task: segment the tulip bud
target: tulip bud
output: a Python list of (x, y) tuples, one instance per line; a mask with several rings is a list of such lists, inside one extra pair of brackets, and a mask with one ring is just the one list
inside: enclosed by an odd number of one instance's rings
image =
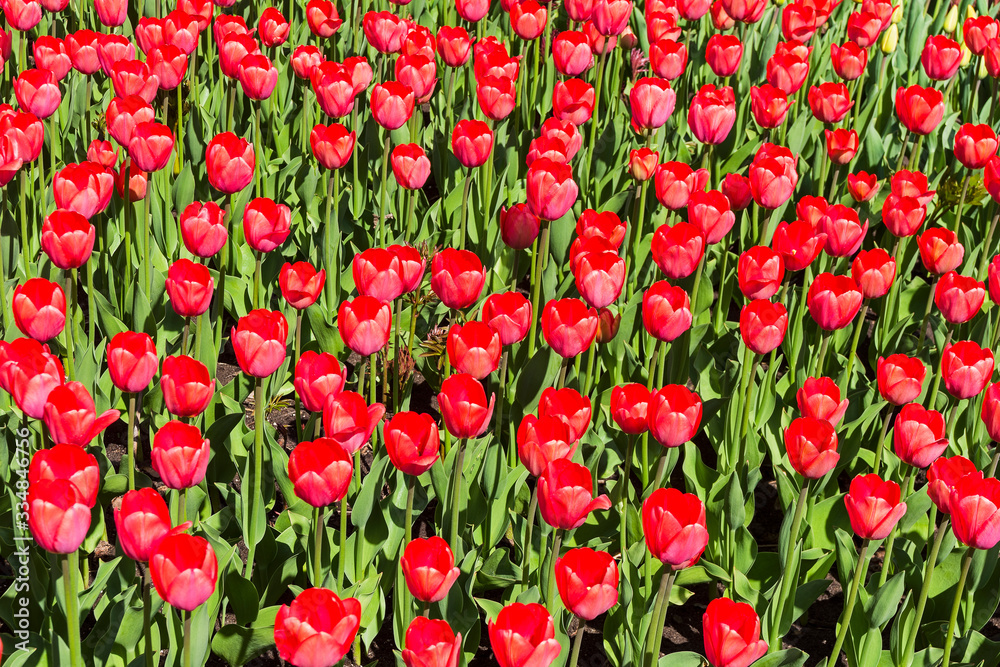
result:
[(894, 22), (884, 33), (880, 42), (880, 50), (885, 54), (890, 54), (894, 52), (898, 43), (899, 35), (897, 26)]
[(952, 4), (947, 13), (942, 27), (943, 31), (947, 33), (952, 33), (956, 30), (958, 22), (958, 5)]

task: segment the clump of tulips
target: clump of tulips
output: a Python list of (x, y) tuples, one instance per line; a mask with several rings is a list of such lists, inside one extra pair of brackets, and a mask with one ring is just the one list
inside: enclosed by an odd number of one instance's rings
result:
[[(68, 665), (334, 664), (451, 667), (485, 661), (505, 667), (594, 664), (703, 666), (997, 664), (988, 629), (1000, 584), (1000, 382), (993, 382), (1000, 331), (999, 21), (985, 4), (758, 0), (466, 0), (278, 3), (1, 0), (0, 56), (9, 79), (0, 88), (0, 420), (7, 431), (0, 512), (10, 519), (0, 552), (11, 567), (0, 624), (6, 662)], [(702, 619), (683, 652), (664, 639), (680, 614)], [(808, 611), (824, 593), (840, 619), (822, 625)]]

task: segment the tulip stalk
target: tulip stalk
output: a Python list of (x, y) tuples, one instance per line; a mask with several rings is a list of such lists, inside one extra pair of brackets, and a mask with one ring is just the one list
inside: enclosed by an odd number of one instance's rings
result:
[(536, 243), (533, 261), (532, 300), (532, 311), (533, 315), (529, 331), (528, 348), (528, 358), (533, 357), (536, 346), (538, 322), (540, 318), (538, 309), (544, 264), (549, 248), (549, 235), (550, 231), (548, 221), (541, 221), (540, 239)]
[(532, 494), (531, 500), (528, 507), (526, 519), (525, 541), (524, 541), (522, 557), (522, 587), (527, 591), (528, 583), (528, 577), (530, 566), (530, 559), (532, 548), (532, 538), (538, 503), (537, 485)]
[[(886, 583), (891, 566), (893, 562), (892, 558), (892, 554), (895, 542), (898, 535), (898, 523), (893, 526), (885, 543), (884, 552), (884, 556), (881, 568), (878, 587), (882, 588)], [(901, 488), (904, 499), (912, 493), (911, 487), (915, 470), (911, 465)]]
[[(939, 361), (932, 386), (927, 403), (930, 408), (934, 410), (936, 403), (936, 398), (938, 394), (943, 372), (942, 364)], [(945, 351), (949, 347), (954, 331), (954, 327), (949, 327), (945, 342), (941, 349), (941, 356), (943, 357)]]
[(631, 489), (630, 479), (632, 460), (634, 455), (635, 439), (634, 435), (628, 433), (627, 440), (626, 453), (623, 461), (620, 485), (622, 489), (621, 496), (622, 507), (620, 513), (621, 520), (620, 531), (620, 549), (624, 559), (627, 548), (627, 523), (630, 491)]
[[(337, 591), (343, 590), (343, 583), (345, 575), (347, 549), (346, 551), (347, 533), (347, 496), (345, 495), (340, 502), (340, 528), (337, 579)], [(360, 541), (360, 534), (358, 538)]]
[(571, 654), (568, 667), (577, 667), (579, 660), (579, 656), (582, 645), (582, 641), (586, 630), (586, 621), (583, 619), (578, 617), (579, 625), (573, 642)]
[(458, 450), (455, 462), (455, 467), (453, 473), (451, 507), (450, 530), (449, 546), (457, 553), (460, 551), (458, 547), (460, 516), (460, 500), (462, 491), (463, 471), (465, 452), (465, 439), (459, 439), (457, 443)]
[[(597, 137), (598, 117), (598, 113), (601, 97), (602, 87), (606, 64), (608, 48), (604, 48), (601, 53), (600, 62), (596, 76), (594, 109), (592, 113), (588, 153), (588, 159), (586, 163), (587, 169), (587, 177), (590, 178), (591, 174), (595, 148)], [(596, 179), (592, 183), (591, 187), (595, 197), (599, 196)]]
[(844, 643), (850, 627), (850, 622), (857, 599), (858, 592), (864, 575), (867, 571), (870, 557), (869, 548), (869, 540), (866, 539), (863, 543), (858, 555), (858, 559), (841, 620), (841, 626), (836, 638), (833, 650), (828, 664), (833, 665), (837, 664)]
[(68, 315), (65, 321), (64, 330), (67, 361), (66, 370), (67, 379), (71, 381), (75, 380), (74, 345), (74, 331), (76, 304), (76, 272), (75, 269), (68, 272), (67, 281), (67, 288), (70, 305)]
[(943, 539), (947, 531), (948, 523), (946, 519), (936, 530), (933, 542), (926, 561), (923, 581), (916, 606), (911, 634), (908, 638), (903, 659), (900, 664), (905, 665), (911, 664), (921, 620), (924, 612), (937, 559)]
[(140, 565), (140, 572), (142, 575), (142, 579), (141, 583), (143, 599), (143, 638), (144, 660), (144, 665), (153, 665), (153, 653), (152, 638), (150, 630), (151, 622), (151, 593), (150, 570), (147, 562), (145, 569)]
[(850, 378), (861, 334), (869, 307), (868, 299), (865, 299), (860, 312), (860, 315), (856, 323), (851, 345), (850, 352), (847, 359), (847, 363), (842, 378), (840, 388), (842, 395), (846, 396), (850, 383)]
[(791, 589), (797, 582), (797, 570), (793, 572), (796, 552), (798, 551), (798, 537), (804, 512), (807, 505), (810, 480), (805, 479), (795, 507), (783, 569), (781, 575), (781, 584), (775, 606), (776, 612), (770, 631), (768, 644), (770, 653), (781, 649), (779, 633), (785, 606), (791, 594)]
[(919, 328), (917, 332), (918, 342), (915, 355), (919, 356), (923, 348), (924, 342), (926, 338), (926, 328), (934, 302), (934, 298), (936, 289), (937, 280), (931, 286), (927, 302), (925, 308), (925, 312)]
[(466, 246), (467, 229), (468, 207), (469, 194), (472, 180), (472, 173), (470, 168), (466, 172), (466, 176), (463, 191), (462, 209), (461, 210), (459, 234), (459, 249), (465, 250)]
[(191, 630), (192, 612), (188, 611), (184, 613), (184, 634), (183, 657), (183, 667), (191, 667), (192, 663), (191, 650)]
[(644, 652), (643, 666), (652, 667), (657, 664), (659, 656), (659, 649), (662, 638), (669, 601), (670, 594), (675, 577), (675, 572), (666, 569), (662, 574), (659, 588), (654, 605)]
[(245, 567), (244, 576), (248, 580), (252, 572), (257, 541), (256, 528), (256, 522), (262, 518), (256, 515), (257, 500), (261, 499), (262, 489), (261, 479), (262, 471), (263, 425), (265, 417), (263, 388), (261, 378), (256, 378), (254, 391), (255, 399), (255, 431), (251, 499), (251, 505), (248, 511), (249, 518), (248, 535), (248, 555)]
[(314, 510), (314, 524), (315, 526), (314, 533), (313, 569), (314, 587), (322, 587), (324, 580), (321, 555), (322, 551), (323, 532), (325, 528), (325, 524), (323, 520), (323, 509), (317, 506)]
[[(20, 169), (20, 183), (19, 209), (21, 228), (21, 236), (20, 241), (22, 253), (22, 259), (26, 278), (32, 278), (31, 265), (31, 256), (30, 245), (32, 237), (29, 233), (28, 218), (26, 211), (27, 191), (27, 182), (26, 169)], [(22, 33), (22, 42), (24, 38)]]
[(135, 394), (129, 394), (128, 417), (128, 441), (127, 466), (128, 488), (130, 491), (135, 489), (135, 484), (134, 473), (135, 467), (134, 463), (135, 451), (137, 445), (135, 435), (136, 411), (137, 403)]
[(387, 133), (385, 139), (385, 143), (383, 153), (382, 168), (379, 201), (379, 225), (377, 233), (378, 246), (384, 246), (385, 230), (387, 219), (385, 208), (385, 200), (391, 144), (391, 136)]
[[(954, 226), (953, 230), (956, 235), (959, 233), (968, 186), (971, 178), (971, 173), (965, 176), (962, 187), (958, 204)], [(988, 251), (988, 245), (984, 249), (984, 258)]]
[(883, 423), (876, 446), (876, 454), (872, 472), (877, 475), (879, 474), (884, 448), (884, 444), (893, 415), (894, 407), (890, 405), (890, 408), (883, 421)]
[(975, 553), (974, 547), (969, 546), (967, 549), (962, 561), (960, 577), (957, 586), (950, 614), (941, 667), (949, 667), (951, 660), (951, 655), (955, 634), (955, 628), (960, 607), (965, 587), (973, 557)]
[(62, 560), (62, 575), (66, 607), (67, 639), (69, 646), (71, 667), (82, 667), (79, 609), (79, 601), (77, 589), (77, 578), (79, 570), (79, 551), (74, 551), (68, 554), (64, 554)]
[[(297, 367), (301, 354), (302, 314), (302, 310), (296, 310), (296, 318), (294, 343), (295, 347), (294, 352), (294, 364), (293, 368)], [(303, 432), (301, 418), (301, 401), (298, 392), (295, 392), (295, 424), (297, 441), (301, 442), (303, 437)]]
[(555, 609), (555, 605), (557, 600), (556, 587), (556, 578), (555, 569), (560, 556), (563, 534), (563, 529), (555, 528), (553, 536), (552, 550), (550, 556), (550, 565), (548, 569), (549, 578), (547, 583), (546, 602), (551, 609)]
[[(642, 229), (645, 213), (646, 187), (647, 181), (642, 181), (639, 186), (636, 198), (637, 213), (635, 219), (631, 242), (627, 248), (628, 254), (631, 258), (631, 262), (626, 268), (626, 275), (641, 268), (635, 266), (638, 261), (638, 253), (639, 247), (642, 242)], [(631, 279), (628, 283), (626, 299), (626, 303), (631, 300), (634, 293), (635, 281)]]

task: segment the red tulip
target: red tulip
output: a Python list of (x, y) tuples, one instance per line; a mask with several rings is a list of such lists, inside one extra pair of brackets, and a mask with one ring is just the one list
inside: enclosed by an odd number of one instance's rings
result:
[(946, 426), (943, 416), (938, 411), (925, 409), (916, 403), (905, 404), (895, 419), (893, 430), (893, 439), (894, 451), (902, 461), (917, 468), (925, 468), (942, 455), (947, 448), (949, 443), (945, 436)]
[(985, 550), (992, 549), (1000, 540), (1000, 481), (995, 478), (982, 478), (972, 475), (968, 475), (958, 480), (951, 492), (949, 506), (954, 534), (958, 541), (973, 548)]
[(832, 131), (825, 130), (827, 154), (832, 163), (839, 165), (844, 165), (849, 163), (855, 156), (859, 147), (859, 139), (856, 131), (840, 128)]
[(980, 416), (992, 441), (996, 442), (1000, 441), (1000, 383), (993, 383), (985, 391)]
[(696, 269), (704, 254), (705, 238), (700, 229), (691, 223), (679, 221), (672, 227), (667, 224), (660, 226), (653, 235), (651, 253), (657, 266), (668, 278), (676, 280), (690, 276)]
[(808, 95), (809, 106), (815, 118), (825, 123), (837, 123), (844, 119), (854, 104), (851, 99), (846, 84), (827, 82), (810, 88)]
[(438, 428), (436, 422), (431, 415), (413, 412), (398, 412), (384, 424), (383, 431), (386, 451), (393, 465), (405, 474), (417, 476), (429, 471), (438, 460), (440, 443)]
[(911, 132), (922, 135), (930, 134), (938, 125), (941, 121), (945, 110), (942, 93), (934, 88), (924, 88), (916, 84), (907, 88), (899, 87), (896, 92), (895, 101), (896, 113), (905, 127)]
[(557, 119), (570, 122), (579, 126), (589, 121), (593, 114), (595, 103), (595, 92), (593, 87), (580, 79), (574, 78), (556, 82), (553, 92), (553, 114)]
[(997, 152), (998, 148), (998, 142), (997, 135), (990, 126), (985, 124), (975, 125), (967, 123), (960, 127), (955, 137), (954, 151), (956, 158), (968, 169), (976, 170), (985, 167)]
[(941, 368), (945, 387), (950, 394), (959, 399), (971, 398), (981, 393), (991, 379), (994, 367), (993, 352), (988, 348), (982, 348), (972, 341), (961, 341), (945, 347), (942, 353)]
[(214, 391), (214, 381), (209, 378), (208, 371), (204, 364), (190, 357), (184, 356), (172, 356), (166, 358), (163, 363), (161, 379), (161, 386), (167, 411), (178, 417), (190, 417), (200, 415), (211, 401)]
[(488, 623), (489, 642), (500, 667), (547, 667), (553, 663), (561, 651), (560, 643), (555, 637), (555, 629), (552, 617), (543, 605), (536, 603), (525, 604), (516, 602), (502, 608), (496, 618)]
[(676, 162), (668, 162), (658, 166), (655, 175), (655, 190), (657, 198), (662, 205), (672, 210), (678, 210), (687, 207), (692, 193), (704, 190), (709, 176), (706, 169), (693, 170), (688, 164)]
[(807, 304), (810, 314), (820, 327), (827, 331), (831, 331), (843, 328), (850, 324), (860, 309), (863, 297), (860, 290), (850, 276), (837, 276), (827, 273), (822, 273), (811, 283), (807, 296)]
[(348, 132), (344, 126), (338, 123), (334, 123), (329, 126), (319, 124), (314, 127), (310, 136), (310, 143), (313, 154), (321, 165), (327, 169), (339, 169), (345, 167), (354, 150), (356, 138), (356, 132)]
[(957, 72), (962, 60), (962, 54), (959, 44), (955, 41), (943, 35), (932, 35), (927, 38), (921, 54), (921, 63), (928, 77), (933, 80), (941, 81), (951, 79)]
[(187, 250), (197, 257), (206, 258), (214, 256), (225, 244), (228, 239), (228, 233), (226, 228), (224, 210), (213, 202), (193, 202), (186, 207), (180, 215), (180, 227), (182, 240)]
[[(121, 60), (134, 60), (136, 56), (136, 47), (125, 35), (105, 34), (98, 34), (96, 38), (96, 54), (99, 61), (99, 68), (106, 76), (110, 76), (113, 64)], [(82, 54), (82, 59), (89, 61), (90, 53)]]
[(809, 223), (800, 219), (791, 223), (783, 222), (779, 223), (772, 237), (772, 248), (782, 256), (786, 269), (793, 271), (804, 270), (819, 254), (825, 245), (826, 237), (824, 233), (817, 234)]
[(853, 199), (858, 203), (868, 201), (876, 195), (879, 189), (879, 184), (876, 176), (863, 171), (856, 174), (848, 174), (847, 178), (848, 184), (848, 190)]
[(445, 426), (452, 436), (465, 439), (478, 437), (486, 431), (492, 417), (495, 401), (495, 395), (491, 395), (488, 404), (482, 384), (470, 375), (460, 373), (448, 377), (443, 381), (438, 398), (439, 406)]
[[(290, 25), (287, 19), (283, 16), (279, 10), (273, 7), (267, 7), (260, 15), (258, 21), (258, 34), (260, 35), (262, 43), (267, 47), (272, 47), (284, 44), (288, 37), (290, 30)], [(307, 22), (309, 17), (307, 10)]]
[(532, 475), (539, 477), (553, 460), (564, 459), (570, 460), (575, 452), (577, 445), (576, 441), (571, 441), (568, 427), (564, 421), (558, 417), (546, 415), (539, 417), (529, 414), (522, 419), (516, 437), (519, 459)]
[(289, 208), (283, 204), (278, 204), (269, 198), (259, 197), (248, 202), (244, 211), (243, 222), (244, 234), (247, 242), (253, 250), (262, 253), (270, 252), (282, 245), (290, 234), (291, 212)]
[(750, 604), (737, 602), (728, 598), (718, 598), (709, 603), (702, 620), (705, 646), (705, 654), (712, 667), (746, 667), (766, 654), (768, 649), (768, 644), (760, 638), (760, 619)]
[(136, 124), (127, 148), (129, 156), (142, 171), (153, 172), (163, 169), (169, 161), (174, 145), (174, 137), (169, 127), (154, 121)]
[(395, 72), (396, 78), (399, 82), (413, 91), (415, 98), (415, 104), (426, 104), (430, 99), (437, 81), (435, 60), (432, 51), (430, 55), (418, 53), (398, 56), (395, 65)]
[(520, 341), (527, 335), (532, 318), (531, 305), (527, 298), (517, 292), (507, 292), (499, 294), (492, 294), (484, 301), (482, 313), (482, 320), (491, 326), (498, 333), (502, 345), (511, 345)]
[(737, 267), (737, 276), (739, 287), (745, 297), (752, 300), (759, 299), (771, 299), (778, 291), (785, 273), (784, 262), (781, 255), (766, 246), (754, 246), (740, 255)]
[(206, 312), (211, 304), (214, 291), (214, 281), (205, 265), (196, 263), (183, 258), (176, 261), (169, 267), (165, 285), (171, 304), (178, 315), (185, 318), (196, 317)]
[(522, 0), (513, 5), (510, 11), (510, 22), (513, 32), (523, 40), (534, 40), (541, 36), (544, 31), (547, 19), (547, 12), (545, 8), (533, 0)]
[(341, 338), (349, 349), (362, 356), (369, 356), (382, 349), (387, 343), (390, 335), (392, 319), (392, 311), (389, 305), (369, 296), (360, 296), (352, 301), (344, 301), (338, 310), (337, 325)]
[(42, 69), (52, 72), (56, 79), (60, 81), (65, 78), (72, 66), (65, 42), (57, 37), (46, 35), (40, 35), (33, 44), (33, 53), (36, 64)]
[(321, 38), (327, 39), (333, 36), (343, 23), (334, 3), (327, 0), (309, 0), (306, 6), (306, 18), (311, 32)]
[(892, 194), (899, 198), (911, 197), (917, 199), (920, 204), (925, 206), (934, 198), (935, 191), (928, 191), (928, 180), (926, 175), (918, 171), (898, 170), (890, 179)]
[(789, 95), (796, 93), (804, 83), (809, 71), (809, 59), (792, 51), (783, 51), (779, 49), (766, 63), (766, 79), (768, 83)]
[(340, 598), (335, 592), (321, 588), (309, 588), (300, 593), (289, 605), (282, 605), (275, 618), (274, 639), (280, 658), (294, 665), (321, 665), (339, 662), (349, 651), (360, 626), (362, 609), (360, 603), (354, 598)]
[(880, 540), (888, 536), (891, 531), (906, 512), (907, 504), (900, 501), (900, 486), (893, 481), (884, 481), (875, 474), (854, 477), (850, 485), (850, 489), (845, 497), (845, 503), (852, 528), (856, 535), (863, 539)]
[(751, 112), (756, 123), (763, 128), (773, 128), (778, 127), (785, 121), (790, 104), (787, 94), (780, 89), (768, 84), (759, 87), (755, 86), (751, 87)]
[(209, 542), (204, 538), (183, 534), (165, 536), (153, 553), (149, 563), (152, 582), (161, 598), (172, 606), (179, 610), (192, 611), (209, 599), (214, 592), (218, 575), (218, 562)]
[(401, 654), (405, 667), (457, 667), (462, 653), (462, 633), (456, 635), (447, 622), (443, 620), (431, 620), (420, 615), (412, 621), (405, 634), (404, 647)]
[(632, 0), (595, 0), (591, 19), (595, 27), (600, 34), (607, 37), (621, 35), (627, 26), (633, 10)]
[(432, 260), (431, 279), (432, 290), (448, 308), (457, 309), (467, 308), (476, 302), (481, 292), (485, 281), (485, 272), (481, 260), (471, 251), (446, 248), (434, 255)]
[(332, 118), (341, 118), (351, 113), (355, 105), (355, 85), (350, 73), (343, 64), (331, 61), (325, 61), (315, 65), (310, 74), (310, 83), (319, 104), (324, 113)]
[(612, 418), (621, 430), (630, 435), (642, 434), (648, 430), (648, 419), (647, 414), (651, 393), (645, 386), (637, 383), (632, 383), (621, 386), (615, 386), (612, 391), (610, 410)]
[(405, 292), (402, 277), (399, 257), (390, 250), (381, 248), (372, 248), (354, 256), (352, 264), (352, 271), (354, 280), (359, 292), (363, 295), (373, 297), (384, 303), (391, 302)]
[(629, 171), (633, 178), (638, 181), (643, 182), (648, 180), (654, 176), (658, 163), (659, 153), (646, 148), (630, 151)]
[(452, 150), (456, 157), (463, 166), (469, 169), (482, 166), (485, 164), (493, 148), (494, 136), (489, 126), (484, 122), (476, 120), (460, 120), (456, 125), (452, 135)]
[(848, 16), (847, 31), (848, 39), (863, 48), (868, 48), (874, 45), (883, 28), (881, 19), (874, 13), (867, 11), (853, 12)]
[(13, 363), (8, 363), (3, 366), (0, 376), (7, 390), (12, 394), (19, 409), (33, 419), (42, 419), (46, 402), (51, 391), (64, 382), (65, 376), (63, 367), (58, 358), (46, 351), (47, 349), (31, 339), (18, 339), (11, 343), (9, 348)]
[(66, 554), (73, 553), (80, 548), (90, 527), (91, 519), (91, 510), (73, 482), (66, 479), (40, 480), (27, 487), (27, 511), (28, 525), (35, 540), (42, 548), (51, 553)]
[(324, 431), (329, 439), (334, 441), (350, 455), (358, 451), (368, 442), (385, 413), (385, 405), (378, 403), (368, 406), (361, 395), (352, 391), (344, 391), (333, 395), (328, 396), (323, 411), (323, 421)]
[(579, 441), (591, 423), (592, 415), (592, 408), (589, 398), (583, 396), (573, 388), (556, 389), (549, 386), (542, 393), (539, 404), (539, 417), (554, 417), (562, 420), (569, 430), (570, 442), (575, 443)]
[(749, 173), (751, 192), (754, 200), (758, 205), (768, 209), (778, 208), (790, 199), (798, 181), (798, 176), (795, 164), (796, 160), (787, 149), (766, 143), (757, 153), (750, 167)]
[[(614, 302), (620, 294), (625, 280), (625, 260), (612, 251), (582, 253), (576, 259), (574, 273), (577, 288), (584, 300), (593, 308), (603, 308)], [(545, 314), (543, 310), (543, 320)]]
[(953, 491), (959, 480), (967, 476), (972, 476), (982, 480), (984, 474), (977, 469), (973, 462), (963, 456), (954, 456), (949, 458), (940, 457), (930, 465), (927, 471), (927, 492), (931, 499), (942, 513), (949, 515), (951, 510), (950, 504)]
[(651, 394), (648, 410), (648, 424), (650, 433), (664, 447), (678, 447), (691, 440), (698, 429), (702, 420), (703, 404), (698, 394), (681, 385), (668, 385)]
[(513, 110), (516, 102), (516, 88), (514, 80), (506, 76), (485, 75), (477, 76), (476, 95), (479, 106), (484, 115), (491, 120), (498, 121), (505, 119)]
[(41, 342), (48, 341), (61, 333), (64, 327), (66, 318), (66, 299), (62, 288), (56, 283), (40, 278), (33, 278), (14, 288), (12, 307), (16, 326), (23, 334)]
[(399, 261), (400, 273), (405, 293), (410, 293), (418, 289), (421, 285), (426, 268), (426, 262), (420, 251), (410, 245), (390, 245), (389, 250), (395, 254)]
[(65, 270), (78, 268), (87, 262), (92, 252), (96, 233), (95, 229), (83, 215), (66, 209), (58, 209), (46, 217), (42, 227), (41, 247), (54, 265)]
[(611, 505), (610, 499), (604, 494), (594, 499), (593, 490), (593, 482), (590, 470), (563, 458), (551, 462), (538, 478), (537, 490), (539, 511), (543, 519), (552, 527), (564, 530), (572, 530), (582, 525), (592, 511), (609, 509)]
[(130, 158), (126, 158), (122, 163), (119, 170), (112, 172), (115, 182), (115, 190), (121, 199), (125, 199), (125, 189), (127, 184), (128, 190), (128, 201), (135, 202), (145, 199), (148, 183), (148, 175), (137, 167), (135, 163)]
[(322, 508), (340, 501), (344, 498), (350, 485), (354, 469), (350, 454), (336, 441), (330, 438), (318, 438), (313, 441), (299, 442), (288, 456), (288, 476), (294, 487), (295, 495), (313, 507)]
[(306, 410), (313, 412), (322, 411), (329, 397), (336, 396), (342, 392), (345, 384), (346, 375), (340, 364), (334, 356), (328, 353), (319, 353), (312, 351), (307, 351), (302, 353), (296, 365), (294, 375), (294, 387)]
[(618, 601), (619, 572), (616, 562), (610, 554), (586, 548), (577, 548), (569, 551), (556, 561), (554, 573), (560, 596), (566, 608), (582, 620), (593, 620), (616, 605)]
[(98, 416), (93, 399), (83, 384), (76, 382), (70, 382), (66, 384), (54, 387), (48, 395), (44, 407), (44, 422), (53, 441), (60, 444), (69, 444), (85, 447), (105, 429), (119, 418), (119, 410), (109, 410)]
[(552, 43), (552, 52), (554, 65), (557, 71), (564, 76), (575, 77), (587, 71), (593, 64), (594, 60), (587, 37), (582, 32), (567, 30), (556, 35)]
[(696, 495), (683, 493), (673, 488), (656, 489), (642, 504), (642, 524), (645, 541), (651, 555), (675, 570), (683, 569), (694, 565), (701, 557), (709, 541), (705, 505)]
[(43, 120), (49, 118), (56, 110), (60, 104), (62, 98), (57, 79), (53, 73), (48, 70), (40, 69), (26, 69), (13, 79), (14, 92), (19, 106)]
[(702, 143), (715, 145), (720, 144), (725, 140), (732, 128), (736, 118), (735, 99), (733, 89), (727, 86), (717, 88), (712, 83), (703, 86), (693, 98), (688, 115), (688, 124), (696, 139)]
[(461, 67), (467, 62), (471, 54), (472, 44), (469, 34), (463, 27), (440, 26), (437, 33), (437, 52), (448, 67)]
[(970, 277), (962, 276), (954, 271), (950, 271), (939, 279), (935, 287), (934, 298), (935, 303), (948, 323), (957, 324), (967, 322), (973, 318), (979, 311), (985, 298), (985, 284)]
[(279, 284), (282, 295), (291, 307), (301, 310), (315, 303), (322, 291), (325, 281), (325, 270), (317, 270), (307, 262), (298, 262), (291, 264), (286, 262), (282, 267), (279, 274)]
[(108, 132), (117, 143), (127, 148), (132, 138), (136, 126), (153, 120), (154, 113), (148, 102), (135, 95), (124, 98), (116, 97), (112, 99), (106, 110), (105, 118)]
[(162, 497), (152, 487), (129, 491), (123, 496), (120, 509), (114, 509), (114, 519), (119, 542), (126, 556), (137, 562), (148, 562), (160, 543), (171, 531), (171, 520), (168, 508)]
[(731, 76), (738, 71), (743, 51), (743, 45), (737, 36), (717, 33), (711, 36), (706, 44), (705, 59), (716, 76), (723, 78)]
[(830, 44), (831, 59), (834, 70), (841, 79), (849, 81), (858, 79), (865, 70), (868, 62), (868, 53), (866, 49), (851, 41), (846, 41), (842, 45)]
[(710, 190), (706, 192), (696, 191), (692, 193), (688, 203), (688, 220), (700, 229), (709, 245), (717, 243), (723, 239), (735, 223), (735, 214), (731, 211), (728, 199), (719, 190)]
[(371, 93), (371, 106), (372, 114), (378, 124), (389, 130), (398, 129), (408, 121), (414, 110), (415, 98), (414, 92), (407, 86), (395, 81), (390, 81), (380, 84), (376, 84)]
[(57, 207), (75, 212), (89, 219), (106, 209), (111, 199), (114, 178), (100, 165), (90, 162), (77, 164), (69, 164), (57, 173), (53, 179), (53, 196)]
[(556, 163), (549, 159), (541, 158), (529, 166), (527, 176), (527, 204), (532, 213), (544, 220), (556, 220), (562, 217), (575, 203), (578, 193), (578, 188), (572, 176), (572, 172), (569, 166)]
[(153, 101), (159, 88), (159, 78), (151, 72), (148, 64), (138, 60), (118, 60), (111, 68), (110, 77), (116, 96), (125, 97), (132, 95), (136, 95), (148, 103)]
[(633, 127), (639, 131), (654, 130), (664, 125), (674, 111), (676, 100), (676, 94), (667, 80), (649, 77), (644, 77), (637, 80), (630, 91), (629, 98)]
[(5, 0), (2, 4), (2, 8), (7, 24), (16, 30), (23, 32), (27, 32), (36, 26), (40, 21), (42, 14), (42, 8), (39, 2), (32, 0)]
[(416, 144), (403, 144), (394, 148), (391, 154), (391, 164), (394, 176), (401, 187), (413, 190), (422, 189), (430, 174), (431, 168), (430, 161), (423, 150)]
[(414, 539), (406, 545), (400, 560), (401, 566), (408, 589), (415, 598), (426, 603), (437, 602), (444, 599), (460, 574), (460, 569), (456, 567), (453, 553), (446, 540), (436, 537)]
[(795, 471), (807, 479), (820, 479), (834, 469), (840, 458), (837, 451), (838, 441), (833, 424), (825, 419), (808, 416), (794, 419), (784, 432), (784, 442), (789, 461)]
[(660, 281), (653, 284), (643, 295), (642, 308), (642, 315), (644, 327), (654, 337), (666, 343), (674, 340), (690, 328), (692, 321), (689, 296), (681, 287), (669, 284), (665, 281)]
[(895, 261), (884, 249), (876, 248), (870, 251), (861, 251), (852, 263), (852, 277), (859, 287), (864, 298), (877, 298), (887, 294), (895, 277), (896, 265)]
[(903, 405), (915, 400), (920, 395), (926, 374), (926, 368), (918, 358), (906, 356), (902, 354), (893, 354), (886, 358), (879, 357), (877, 365), (877, 381), (879, 391), (883, 399), (894, 405)]
[(541, 322), (543, 334), (547, 343), (563, 358), (572, 358), (589, 349), (597, 334), (597, 313), (595, 308), (586, 306), (582, 301), (575, 299), (564, 299), (549, 301), (543, 310)]
[[(0, 118), (0, 133), (11, 141), (15, 153), (25, 163), (38, 159), (44, 142), (44, 126), (38, 118), (27, 112), (4, 113)], [(92, 161), (88, 154), (88, 160)]]
[(936, 275), (943, 275), (953, 271), (960, 266), (964, 255), (964, 247), (957, 239), (955, 233), (948, 229), (942, 228), (929, 228), (918, 237), (918, 247), (922, 263), (927, 270)]
[(151, 337), (146, 334), (124, 331), (115, 335), (108, 344), (106, 350), (109, 374), (113, 384), (121, 391), (129, 393), (137, 393), (148, 387), (158, 368), (157, 352)]
[(452, 367), (461, 373), (466, 373), (477, 379), (483, 379), (496, 370), (499, 364), (502, 345), (499, 335), (489, 324), (473, 320), (463, 325), (456, 324), (451, 327), (447, 340), (447, 353)]
[(57, 444), (50, 448), (39, 450), (32, 456), (28, 469), (27, 484), (33, 485), (41, 481), (68, 480), (77, 488), (81, 502), (92, 508), (97, 500), (101, 475), (96, 458), (85, 451), (83, 447), (72, 444)]
[(246, 316), (239, 318), (237, 325), (231, 329), (231, 340), (237, 360), (243, 372), (257, 378), (267, 377), (274, 373), (285, 360), (288, 331), (287, 320), (281, 312), (258, 309), (249, 312)]
[(209, 143), (205, 152), (205, 160), (209, 182), (214, 188), (225, 194), (234, 194), (244, 189), (252, 182), (255, 165), (255, 158), (253, 145), (229, 131), (215, 136)]
[(749, 349), (756, 354), (767, 354), (781, 345), (784, 339), (788, 325), (788, 315), (786, 307), (780, 303), (773, 303), (765, 299), (757, 299), (744, 306), (740, 315), (740, 331), (742, 339)]
[(518, 203), (508, 208), (501, 206), (499, 222), (501, 240), (508, 246), (516, 250), (528, 248), (534, 243), (539, 233), (540, 225), (540, 219), (523, 203)]
[[(995, 156), (987, 162), (984, 171), (983, 183), (987, 191), (994, 200), (1000, 202), (1000, 157)], [(1000, 52), (1000, 43), (998, 43), (998, 52)]]
[(205, 478), (210, 454), (210, 444), (208, 439), (204, 438), (197, 427), (176, 420), (167, 423), (156, 432), (151, 449), (151, 460), (154, 469), (160, 476), (166, 486), (173, 489), (186, 489), (198, 485)]

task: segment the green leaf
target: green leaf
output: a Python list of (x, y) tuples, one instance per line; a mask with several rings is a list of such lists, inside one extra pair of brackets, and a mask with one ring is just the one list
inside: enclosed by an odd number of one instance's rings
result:
[(880, 628), (895, 616), (905, 589), (905, 582), (904, 573), (900, 572), (895, 575), (883, 586), (878, 589), (870, 600), (867, 611), (871, 628)]
[(658, 667), (702, 667), (708, 664), (708, 660), (701, 655), (695, 652), (685, 651), (684, 652), (670, 653), (660, 657), (657, 663)]
[(808, 660), (809, 656), (798, 648), (792, 648), (775, 652), (764, 656), (754, 663), (754, 667), (801, 667)]
[(270, 647), (274, 645), (274, 627), (261, 627), (247, 628), (234, 624), (229, 624), (222, 627), (215, 635), (211, 643), (212, 652), (224, 659), (230, 666), (239, 667), (260, 656)]

